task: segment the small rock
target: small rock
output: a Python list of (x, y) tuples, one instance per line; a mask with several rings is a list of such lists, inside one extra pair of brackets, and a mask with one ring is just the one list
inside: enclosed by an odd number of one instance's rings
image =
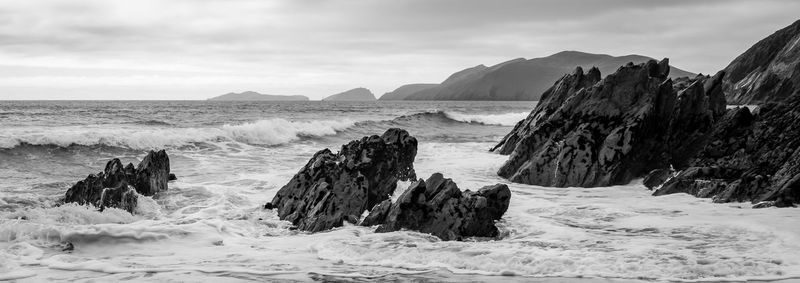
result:
[(468, 191), (462, 192), (452, 180), (444, 178), (442, 174), (436, 173), (424, 181), (421, 179), (413, 183), (390, 208), (387, 213), (385, 208), (387, 205), (386, 201), (373, 209), (362, 225), (373, 225), (383, 222), (375, 232), (389, 232), (407, 229), (432, 234), (443, 240), (461, 240), (468, 237), (496, 237), (499, 232), (494, 222), (501, 218), (508, 208), (511, 194), (507, 185), (499, 184), (483, 187), (476, 192)]
[(146, 155), (136, 168), (130, 163), (124, 167), (119, 159), (115, 158), (107, 163), (103, 172), (89, 175), (86, 179), (78, 182), (66, 191), (64, 201), (68, 203), (88, 204), (103, 209), (107, 207), (111, 207), (123, 209), (133, 213), (137, 203), (137, 194), (152, 196), (161, 191), (168, 190), (167, 181), (169, 174), (169, 159), (165, 151), (161, 150), (157, 152), (151, 151)]

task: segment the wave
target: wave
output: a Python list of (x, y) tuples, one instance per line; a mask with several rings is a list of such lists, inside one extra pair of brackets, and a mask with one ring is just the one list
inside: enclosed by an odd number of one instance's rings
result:
[(479, 115), (467, 114), (456, 112), (444, 112), (444, 115), (451, 119), (458, 121), (470, 123), (475, 123), (487, 125), (510, 126), (515, 126), (519, 121), (524, 119), (528, 116), (528, 112), (509, 113), (499, 114), (485, 114)]
[(498, 126), (512, 126), (525, 117), (528, 113), (476, 114), (468, 114), (459, 112), (434, 110), (406, 115), (387, 120), (366, 120), (357, 122), (349, 119), (337, 120), (323, 120), (291, 121), (280, 118), (275, 118), (234, 125), (229, 124), (218, 127), (185, 128), (176, 127), (169, 123), (157, 120), (139, 121), (137, 125), (71, 126), (52, 128), (41, 127), (25, 128), (12, 128), (0, 134), (0, 149), (9, 149), (30, 146), (39, 146), (64, 148), (85, 146), (90, 147), (112, 147), (136, 150), (177, 147), (230, 142), (235, 142), (259, 146), (274, 146), (300, 140), (305, 140), (337, 135), (348, 130), (349, 136), (380, 132), (390, 127), (399, 127), (417, 132), (424, 133), (431, 129), (440, 134), (442, 127), (452, 128), (455, 124)]
[(278, 118), (236, 125), (226, 125), (215, 128), (173, 128), (167, 127), (161, 128), (111, 127), (62, 127), (54, 129), (43, 128), (39, 129), (12, 129), (0, 135), (0, 148), (13, 148), (26, 145), (67, 147), (74, 146), (108, 146), (135, 149), (148, 149), (181, 146), (212, 142), (239, 142), (254, 145), (263, 145), (268, 146), (282, 144), (301, 139), (334, 135), (356, 123), (350, 120), (336, 121), (290, 121)]
[(494, 114), (468, 114), (459, 112), (451, 111), (432, 110), (430, 111), (401, 116), (391, 120), (397, 122), (402, 121), (425, 120), (432, 120), (442, 122), (450, 122), (497, 126), (514, 126), (518, 122), (526, 118), (528, 114), (527, 112)]
[(137, 121), (133, 123), (135, 124), (151, 126), (173, 126), (173, 124), (164, 121), (156, 120), (140, 120), (142, 121)]

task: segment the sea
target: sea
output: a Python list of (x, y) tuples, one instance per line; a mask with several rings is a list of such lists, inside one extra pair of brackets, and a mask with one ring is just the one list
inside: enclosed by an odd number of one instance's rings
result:
[[(718, 203), (682, 194), (655, 197), (637, 180), (625, 185), (593, 188), (553, 188), (511, 183), (495, 174), (507, 157), (488, 151), (535, 107), (536, 102), (344, 102), (322, 101), (290, 102), (180, 101), (0, 101), (0, 279), (24, 282), (62, 281), (97, 282), (296, 282), (319, 281), (346, 282), (624, 282), (792, 281), (800, 279), (800, 214), (797, 208), (752, 209), (750, 203)], [(350, 140), (381, 133), (392, 127), (404, 128), (420, 141), (414, 166), (420, 179), (439, 172), (454, 180), (463, 191), (499, 183), (509, 184), (512, 192), (509, 210), (498, 223), (499, 238), (444, 242), (431, 235), (410, 231), (375, 233), (374, 228), (350, 225), (315, 234), (299, 231), (263, 207), (317, 151), (327, 148), (335, 151)], [(101, 172), (106, 162), (115, 157), (137, 164), (150, 149), (166, 149), (177, 181), (169, 182), (169, 190), (153, 198), (140, 196), (136, 213), (60, 203), (68, 187), (90, 174)], [(411, 182), (400, 182), (395, 197), (399, 196)]]

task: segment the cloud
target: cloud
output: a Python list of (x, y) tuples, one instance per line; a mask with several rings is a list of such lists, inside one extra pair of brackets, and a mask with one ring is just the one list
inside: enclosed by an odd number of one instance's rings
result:
[[(493, 64), (519, 57), (541, 57), (563, 50), (575, 50), (616, 55), (639, 54), (654, 57), (669, 57), (675, 65), (691, 71), (709, 73), (720, 69), (758, 40), (796, 20), (800, 2), (792, 0), (750, 1), (746, 0), (672, 1), (631, 0), (587, 1), (570, 0), (554, 1), (506, 0), (502, 1), (452, 0), (348, 1), (326, 0), (274, 1), (242, 0), (223, 1), (156, 0), (22, 1), (0, 0), (0, 73), (0, 99), (21, 98), (70, 99), (103, 96), (102, 92), (121, 92), (144, 99), (164, 98), (166, 93), (176, 93), (175, 97), (201, 99), (224, 92), (247, 88), (275, 94), (300, 94), (318, 98), (358, 86), (365, 86), (377, 93), (389, 91), (404, 83), (441, 81), (451, 73), (476, 64)], [(155, 91), (158, 95), (143, 94), (125, 82), (134, 82)]]

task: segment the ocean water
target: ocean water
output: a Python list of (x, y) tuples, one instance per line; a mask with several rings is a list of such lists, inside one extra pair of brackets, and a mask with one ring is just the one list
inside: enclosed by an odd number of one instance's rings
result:
[[(290, 229), (290, 225), (261, 207), (321, 148), (336, 150), (347, 141), (395, 127), (405, 128), (421, 142), (414, 167), (421, 179), (440, 171), (467, 190), (505, 181), (494, 174), (507, 157), (486, 151), (532, 110), (536, 102), (238, 102), (70, 101), (18, 102), (0, 101), (0, 280), (39, 281), (145, 281), (162, 282), (211, 281), (215, 282), (262, 281), (475, 281), (560, 282), (573, 280), (607, 282), (647, 281), (792, 280), (800, 277), (800, 216), (797, 209), (751, 209), (748, 203), (717, 204), (685, 195), (655, 197), (638, 181), (622, 186), (595, 188), (552, 188), (513, 184), (510, 210), (498, 224), (502, 237), (496, 240), (477, 239), (460, 242), (443, 242), (432, 236), (411, 231), (373, 233), (374, 228), (349, 225), (326, 232), (311, 234)], [(111, 157), (137, 163), (150, 148), (167, 148), (173, 171), (179, 178), (158, 198), (140, 197), (136, 215), (112, 208), (102, 211), (72, 204), (58, 205), (58, 200), (73, 183), (101, 170)], [(398, 195), (409, 185), (401, 182)], [(75, 250), (62, 251), (69, 242)]]

